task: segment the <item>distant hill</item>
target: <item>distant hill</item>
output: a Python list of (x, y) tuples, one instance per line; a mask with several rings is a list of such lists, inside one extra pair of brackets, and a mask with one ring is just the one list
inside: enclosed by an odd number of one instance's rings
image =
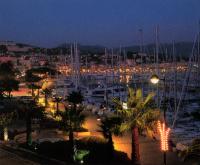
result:
[[(105, 47), (104, 46), (96, 45), (84, 45), (78, 44), (78, 48), (81, 53), (82, 54), (86, 54), (84, 55), (91, 54), (104, 54), (105, 50)], [(62, 44), (56, 47), (57, 48), (63, 48), (70, 49), (71, 45), (74, 45), (69, 43), (68, 43), (66, 44)]]
[[(175, 53), (177, 56), (178, 57), (184, 58), (188, 58), (191, 53), (193, 45), (193, 43), (191, 42), (178, 42), (176, 43), (175, 44)], [(104, 54), (105, 48), (104, 46), (94, 45), (78, 45), (79, 51), (80, 49), (81, 54), (86, 54), (84, 55), (91, 54)], [(160, 44), (159, 49), (159, 54), (162, 55), (168, 54), (168, 56), (171, 56), (172, 54), (173, 47), (171, 43), (163, 43), (165, 44)], [(135, 45), (132, 46), (128, 46), (121, 48), (123, 49), (127, 52), (131, 53), (135, 53), (139, 52), (141, 46)], [(147, 54), (153, 55), (155, 51), (155, 44), (149, 44), (144, 46), (144, 49)], [(70, 49), (70, 45), (72, 44), (62, 44), (59, 46), (55, 48), (65, 48)], [(114, 48), (114, 52), (119, 51), (119, 48)]]
[[(40, 53), (38, 52), (44, 53), (48, 55), (63, 54), (69, 54), (71, 45), (70, 43), (65, 44), (61, 44), (55, 47), (46, 49), (47, 48), (42, 47), (32, 46), (27, 44), (12, 42), (14, 41), (1, 41), (0, 44), (0, 53), (3, 53), (9, 51), (9, 52), (13, 52), (15, 54), (21, 54), (19, 53), (26, 54), (31, 54), (31, 52)], [(91, 55), (89, 56), (98, 55), (103, 55), (105, 51), (105, 46), (97, 45), (85, 45), (79, 44), (78, 47), (79, 50), (82, 55)], [(193, 45), (193, 43), (191, 42), (178, 42), (176, 43), (175, 44), (175, 52), (178, 58), (188, 58), (191, 53)], [(166, 43), (162, 43), (164, 44), (160, 44), (159, 51), (159, 55), (160, 57), (165, 55), (166, 54), (169, 56), (173, 55), (172, 54), (172, 44)], [(121, 49), (125, 50), (129, 55), (138, 53), (140, 49), (140, 46), (136, 45), (132, 45), (134, 46), (126, 46)], [(153, 55), (155, 52), (155, 44), (148, 44), (144, 46), (144, 48), (145, 52), (149, 55)], [(114, 48), (113, 47), (114, 53), (119, 52), (119, 48)], [(108, 49), (109, 52), (112, 49)]]

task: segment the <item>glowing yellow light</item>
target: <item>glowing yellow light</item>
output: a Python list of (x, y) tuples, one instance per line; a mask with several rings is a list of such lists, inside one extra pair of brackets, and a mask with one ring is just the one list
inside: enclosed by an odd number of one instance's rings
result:
[(39, 105), (44, 106), (45, 106), (45, 99), (43, 98), (39, 98), (38, 101)]
[(151, 83), (156, 84), (159, 82), (159, 77), (156, 75), (152, 75), (151, 80), (150, 78)]
[(8, 141), (8, 128), (6, 126), (4, 129), (4, 141)]
[(160, 134), (161, 144), (161, 150), (164, 151), (168, 151), (169, 150), (168, 141), (169, 136), (170, 128), (166, 128), (166, 127), (165, 123), (160, 124), (162, 123), (159, 121), (158, 122), (158, 130)]

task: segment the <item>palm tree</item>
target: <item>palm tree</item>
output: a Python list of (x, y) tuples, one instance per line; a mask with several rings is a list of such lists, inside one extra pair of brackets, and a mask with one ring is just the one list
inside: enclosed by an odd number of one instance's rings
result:
[(71, 154), (71, 159), (73, 159), (74, 153), (74, 133), (72, 132), (79, 130), (84, 122), (85, 120), (85, 115), (81, 112), (83, 112), (84, 108), (81, 104), (83, 100), (83, 97), (80, 91), (78, 92), (74, 91), (68, 96), (67, 100), (69, 104), (67, 105), (65, 105), (65, 111), (60, 113), (62, 120), (61, 119), (61, 124), (65, 130), (69, 132), (69, 137), (70, 147), (72, 155)]
[(37, 89), (37, 97), (39, 100), (40, 94), (40, 89), (43, 87), (40, 85), (35, 85), (35, 89)]
[(83, 97), (80, 91), (76, 92), (78, 91), (72, 91), (74, 92), (70, 93), (67, 99), (68, 102), (73, 104), (74, 108), (75, 110), (76, 108), (76, 106), (81, 103), (83, 102)]
[(70, 148), (72, 154), (71, 157), (73, 160), (74, 152), (74, 131), (76, 131), (80, 130), (81, 127), (85, 120), (85, 116), (82, 112), (84, 109), (81, 105), (76, 108), (76, 111), (73, 106), (65, 105), (65, 111), (59, 113), (61, 117), (61, 124), (64, 130), (69, 132), (69, 136)]
[(48, 98), (52, 91), (51, 89), (46, 88), (44, 89), (43, 90), (45, 101), (45, 107), (47, 107), (48, 103)]
[(114, 152), (114, 148), (112, 136), (113, 134), (118, 136), (119, 134), (120, 136), (120, 130), (119, 130), (121, 122), (121, 118), (117, 116), (112, 116), (108, 117), (105, 117), (105, 118), (101, 120), (101, 122), (99, 126), (101, 128), (100, 133), (101, 131), (105, 139), (109, 140), (108, 141), (109, 150), (110, 156), (112, 159)]
[(194, 156), (199, 157), (200, 153), (200, 139), (196, 138), (198, 139), (195, 139), (193, 140), (191, 145), (183, 150), (184, 151), (179, 152), (179, 155), (184, 161), (191, 156)]
[(22, 103), (24, 104), (24, 108), (26, 109), (26, 141), (27, 145), (31, 145), (32, 143), (32, 135), (31, 137), (32, 131), (32, 119), (34, 119), (35, 118), (40, 120), (40, 126), (41, 124), (41, 120), (44, 119), (45, 113), (45, 109), (42, 107), (38, 106), (36, 102), (34, 101), (36, 100), (31, 100), (27, 102)]
[(147, 97), (143, 97), (141, 88), (135, 91), (131, 88), (129, 88), (129, 93), (127, 103), (123, 103), (116, 99), (114, 101), (117, 111), (121, 116), (123, 121), (120, 127), (120, 131), (123, 132), (127, 131), (131, 131), (132, 139), (132, 152), (131, 156), (133, 164), (140, 164), (139, 145), (139, 133), (141, 133), (145, 132), (150, 135), (152, 135), (154, 127), (156, 123), (156, 122), (160, 116), (160, 111), (154, 106), (153, 101), (154, 93), (150, 93)]
[(60, 97), (56, 96), (55, 98), (54, 96), (54, 101), (56, 104), (56, 115), (59, 114), (59, 104), (62, 100), (62, 97)]

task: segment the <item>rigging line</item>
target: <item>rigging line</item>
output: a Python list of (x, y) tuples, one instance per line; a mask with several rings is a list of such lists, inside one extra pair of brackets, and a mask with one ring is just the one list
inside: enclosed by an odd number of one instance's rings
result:
[(177, 120), (177, 116), (180, 109), (180, 108), (182, 101), (185, 97), (185, 90), (188, 85), (190, 77), (190, 75), (192, 68), (192, 60), (194, 55), (194, 51), (198, 35), (196, 35), (193, 46), (190, 58), (189, 60), (188, 69), (186, 73), (182, 88), (181, 93), (181, 95), (178, 103), (176, 112), (175, 113), (174, 120), (172, 126), (172, 128), (174, 128)]

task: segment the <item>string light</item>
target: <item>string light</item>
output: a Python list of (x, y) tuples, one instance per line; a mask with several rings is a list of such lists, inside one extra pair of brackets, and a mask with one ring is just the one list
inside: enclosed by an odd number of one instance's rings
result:
[(167, 128), (165, 124), (166, 123), (162, 123), (162, 125), (160, 121), (158, 121), (158, 130), (160, 134), (161, 140), (161, 150), (164, 151), (168, 151), (169, 150), (168, 141), (169, 136), (170, 128)]

